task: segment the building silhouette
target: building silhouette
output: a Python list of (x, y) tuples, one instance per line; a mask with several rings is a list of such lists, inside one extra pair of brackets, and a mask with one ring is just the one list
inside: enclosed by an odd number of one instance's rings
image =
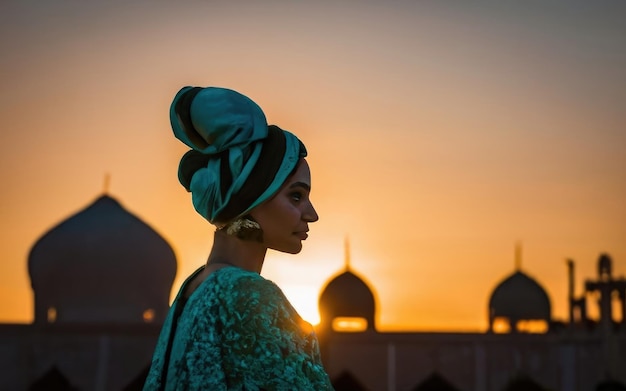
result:
[[(585, 281), (585, 291), (580, 298), (573, 294), (574, 262), (568, 261), (570, 284), (570, 322), (552, 320), (550, 299), (540, 283), (520, 269), (521, 251), (518, 247), (515, 271), (495, 286), (488, 303), (489, 328), (486, 333), (380, 332), (376, 329), (376, 296), (370, 285), (350, 267), (349, 250), (346, 250), (346, 268), (327, 283), (320, 296), (319, 305), (321, 320), (318, 330), (324, 363), (338, 391), (351, 390), (425, 391), (429, 390), (470, 391), (557, 390), (561, 391), (626, 390), (626, 322), (624, 308), (626, 291), (623, 278), (614, 278), (611, 273), (612, 263), (609, 254), (600, 254), (598, 278)], [(595, 299), (601, 310), (599, 320), (587, 318), (586, 303)], [(617, 298), (622, 308), (622, 318), (616, 322), (611, 311), (612, 303)]]
[[(317, 329), (325, 365), (337, 390), (441, 391), (626, 390), (626, 280), (613, 277), (612, 260), (608, 254), (601, 254), (598, 264), (598, 277), (585, 281), (585, 291), (578, 297), (574, 291), (574, 261), (568, 261), (570, 286), (569, 297), (570, 308), (568, 323), (552, 320), (550, 299), (539, 282), (521, 270), (521, 250), (517, 250), (517, 264), (512, 273), (495, 286), (488, 303), (489, 330), (485, 333), (378, 332), (376, 323), (378, 308), (374, 289), (350, 264), (349, 246), (346, 241), (345, 268), (329, 280), (319, 296), (321, 322)], [(169, 297), (176, 272), (176, 259), (172, 248), (157, 232), (106, 193), (51, 229), (35, 242), (28, 257), (28, 269), (34, 294), (34, 320), (32, 324), (0, 324), (0, 390), (141, 390), (145, 379), (159, 332), (169, 306)], [(598, 305), (600, 317), (594, 321), (588, 317), (588, 305)], [(621, 321), (614, 320), (613, 301), (620, 301)]]
[(34, 321), (31, 325), (0, 324), (0, 390), (141, 390), (161, 326), (169, 307), (169, 297), (177, 266), (173, 250), (159, 234), (108, 195), (103, 195), (85, 208), (49, 230), (32, 247), (28, 261), (28, 269), (34, 294)]

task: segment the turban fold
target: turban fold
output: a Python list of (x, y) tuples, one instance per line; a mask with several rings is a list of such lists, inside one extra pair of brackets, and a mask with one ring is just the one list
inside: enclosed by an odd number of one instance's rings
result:
[(236, 91), (215, 87), (184, 87), (176, 95), (170, 107), (170, 120), (175, 136), (192, 149), (185, 154), (180, 161), (178, 175), (180, 183), (191, 193), (195, 210), (212, 224), (224, 224), (244, 215), (276, 193), (301, 159), (307, 155), (306, 148), (296, 136), (273, 125), (268, 126), (264, 113), (256, 103)]

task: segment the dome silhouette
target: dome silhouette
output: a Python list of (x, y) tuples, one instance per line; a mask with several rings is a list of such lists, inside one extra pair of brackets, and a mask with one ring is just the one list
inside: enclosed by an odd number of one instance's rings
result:
[(598, 278), (601, 280), (610, 280), (612, 276), (612, 260), (610, 256), (606, 253), (602, 253), (599, 257), (597, 267), (598, 265)]
[(513, 324), (521, 320), (543, 320), (549, 322), (551, 318), (551, 306), (549, 297), (543, 287), (532, 278), (520, 271), (516, 271), (510, 276), (501, 282), (494, 290), (489, 301), (490, 325), (495, 317), (504, 317), (510, 319), (511, 323)]
[(144, 222), (121, 206), (119, 202), (104, 194), (88, 206), (51, 229), (34, 244), (29, 255), (28, 267), (35, 298), (35, 323), (49, 322), (62, 323), (138, 323), (148, 321), (163, 322), (169, 306), (169, 297), (177, 266), (175, 254), (170, 246), (160, 235)]
[(364, 318), (367, 322), (367, 330), (375, 330), (375, 317), (376, 307), (375, 298), (373, 292), (367, 284), (359, 277), (348, 269), (331, 280), (322, 291), (319, 301), (319, 307), (321, 323), (328, 325), (337, 317), (351, 317)]

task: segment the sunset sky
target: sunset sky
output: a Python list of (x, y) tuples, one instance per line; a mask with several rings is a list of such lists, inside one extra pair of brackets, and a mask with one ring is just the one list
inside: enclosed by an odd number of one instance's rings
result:
[(110, 175), (108, 194), (159, 232), (173, 247), (180, 262), (174, 292), (186, 276), (206, 261), (214, 229), (193, 211), (190, 196), (177, 181), (177, 163), (187, 148), (172, 136), (167, 109), (175, 93), (184, 85), (227, 87), (246, 94), (263, 108), (269, 121), (297, 134), (307, 146), (312, 174), (312, 199), (320, 216), (299, 256), (269, 252), (262, 275), (280, 285), (304, 317), (314, 322), (318, 292), (344, 265), (344, 238), (349, 236), (352, 268), (376, 290), (380, 330), (441, 330), (484, 331), (487, 326), (487, 305), (492, 288), (514, 271), (515, 243), (522, 243), (522, 269), (545, 287), (551, 299), (555, 319), (567, 317), (567, 257), (576, 260), (577, 294), (582, 294), (583, 279), (595, 277), (597, 257), (604, 251), (612, 256), (616, 275), (626, 275), (626, 2), (620, 1), (328, 1), (109, 1), (105, 2), (8, 0), (0, 4), (0, 122), (0, 239), (0, 322), (23, 323), (33, 319), (33, 298), (26, 264), (30, 248), (46, 231), (91, 203), (105, 191), (105, 176)]

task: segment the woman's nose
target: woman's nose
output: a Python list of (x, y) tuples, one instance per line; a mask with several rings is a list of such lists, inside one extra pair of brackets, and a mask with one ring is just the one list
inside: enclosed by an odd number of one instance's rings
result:
[(309, 202), (309, 204), (304, 214), (303, 215), (303, 219), (308, 222), (315, 222), (319, 220), (319, 217), (312, 203)]

